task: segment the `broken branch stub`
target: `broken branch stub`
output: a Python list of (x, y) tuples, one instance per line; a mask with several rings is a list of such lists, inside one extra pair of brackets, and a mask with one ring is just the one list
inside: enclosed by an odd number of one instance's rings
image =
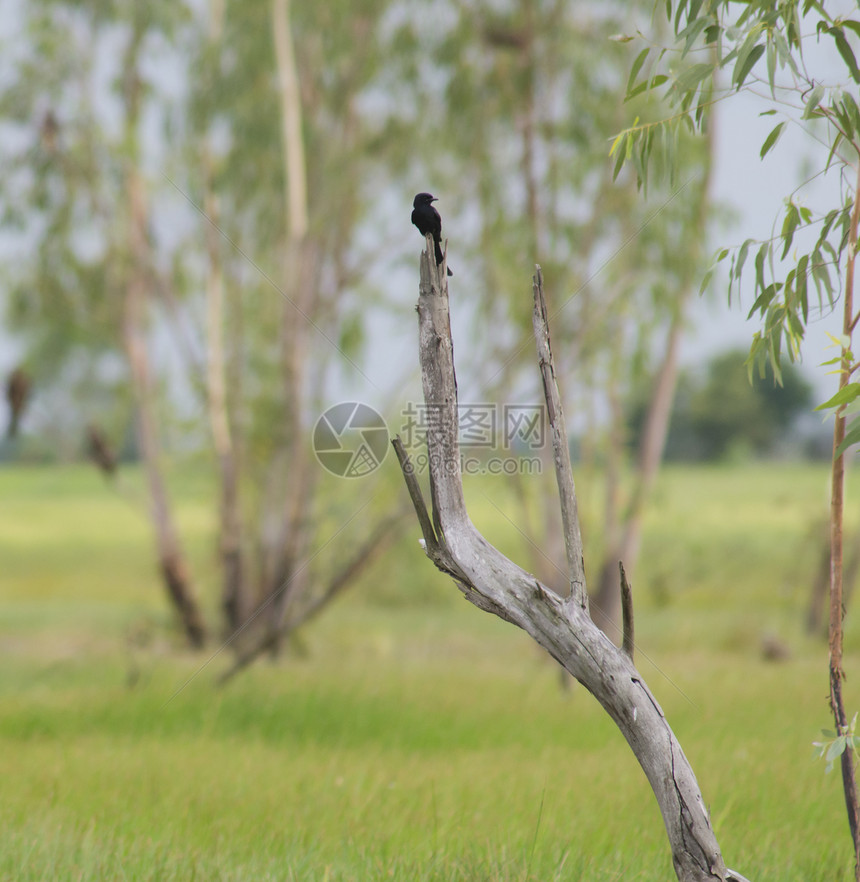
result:
[(393, 442), (425, 535), (425, 550), (439, 569), (451, 574), (468, 601), (522, 628), (593, 695), (621, 730), (647, 777), (659, 805), (671, 848), (674, 868), (680, 882), (728, 882), (735, 877), (724, 864), (696, 778), (659, 705), (626, 653), (614, 645), (591, 620), (584, 597), (586, 587), (574, 493), (564, 431), (564, 418), (553, 369), (546, 308), (539, 274), (535, 280), (535, 333), (553, 437), (557, 477), (564, 502), (572, 595), (564, 599), (504, 556), (483, 537), (470, 521), (463, 494), (458, 434), (457, 391), (444, 262), (437, 268), (431, 239), (422, 255), (418, 306), (420, 358), (424, 398), (429, 418), (427, 437), (432, 518), (427, 515), (423, 499), (399, 438)]

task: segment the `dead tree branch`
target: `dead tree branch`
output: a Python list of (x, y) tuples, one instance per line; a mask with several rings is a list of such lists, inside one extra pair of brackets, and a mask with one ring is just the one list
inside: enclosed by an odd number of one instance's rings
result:
[(557, 480), (570, 585), (569, 598), (581, 607), (582, 611), (588, 612), (588, 598), (586, 589), (582, 542), (578, 517), (576, 496), (570, 459), (569, 448), (560, 394), (558, 389), (550, 347), (548, 322), (541, 270), (538, 265), (534, 279), (534, 300), (533, 325), (552, 439), (555, 471)]
[(659, 805), (669, 839), (675, 871), (680, 882), (708, 882), (741, 879), (725, 867), (696, 778), (659, 705), (627, 654), (613, 644), (593, 623), (578, 593), (586, 588), (577, 546), (578, 524), (572, 480), (565, 473), (564, 419), (554, 380), (545, 302), (539, 277), (535, 277), (535, 327), (540, 362), (555, 445), (556, 469), (566, 513), (573, 596), (564, 599), (505, 557), (480, 534), (470, 520), (463, 495), (458, 434), (457, 391), (444, 264), (437, 268), (431, 239), (422, 255), (418, 309), (420, 357), (425, 404), (433, 416), (427, 434), (432, 517), (420, 511), (424, 504), (401, 445), (394, 444), (424, 533), (427, 553), (440, 569), (454, 575), (455, 582), (470, 602), (521, 627), (595, 696), (622, 732), (646, 774)]

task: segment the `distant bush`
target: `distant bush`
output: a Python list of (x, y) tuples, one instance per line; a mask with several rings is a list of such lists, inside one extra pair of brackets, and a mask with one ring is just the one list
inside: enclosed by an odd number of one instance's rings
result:
[[(782, 385), (777, 384), (771, 375), (761, 379), (756, 375), (751, 384), (745, 364), (746, 350), (732, 350), (715, 356), (700, 371), (683, 371), (680, 376), (667, 439), (665, 457), (669, 461), (710, 461), (774, 455), (787, 452), (800, 457), (808, 454), (810, 447), (809, 431), (790, 436), (790, 431), (813, 408), (812, 389), (797, 367), (787, 363), (783, 368)], [(631, 443), (637, 447), (645, 416), (648, 396), (644, 387), (634, 402), (629, 426)]]

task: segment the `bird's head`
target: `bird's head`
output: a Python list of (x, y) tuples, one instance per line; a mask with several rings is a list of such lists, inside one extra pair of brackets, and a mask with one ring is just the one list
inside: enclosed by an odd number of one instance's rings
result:
[(413, 202), (413, 207), (417, 208), (421, 205), (428, 205), (435, 201), (439, 201), (429, 193), (424, 192), (416, 195)]

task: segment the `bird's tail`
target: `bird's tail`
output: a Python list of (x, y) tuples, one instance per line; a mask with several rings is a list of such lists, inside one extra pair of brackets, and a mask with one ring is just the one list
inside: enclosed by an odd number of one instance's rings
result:
[[(441, 265), (443, 261), (443, 255), (440, 244), (439, 242), (435, 242), (435, 256), (437, 265)], [(447, 269), (447, 275), (452, 277), (453, 273), (449, 266)]]

